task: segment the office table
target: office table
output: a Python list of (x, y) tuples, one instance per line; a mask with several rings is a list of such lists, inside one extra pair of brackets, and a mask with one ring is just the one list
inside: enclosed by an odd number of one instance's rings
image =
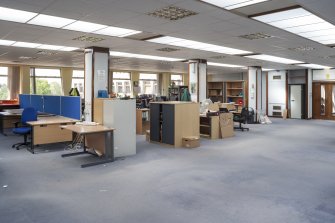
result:
[[(146, 108), (142, 108), (144, 109), (136, 109), (136, 134), (143, 135), (145, 134), (146, 130), (149, 130), (150, 128), (150, 123), (149, 119), (150, 115), (150, 109)], [(146, 120), (143, 120), (144, 115), (146, 115)]]
[(21, 119), (21, 115), (19, 114), (14, 114), (7, 112), (0, 112), (0, 133), (6, 136), (5, 129), (14, 128), (14, 124), (15, 122), (19, 122)]
[(26, 123), (31, 126), (32, 130), (31, 137), (32, 135), (31, 147), (27, 149), (34, 154), (34, 147), (37, 145), (62, 142), (72, 141), (72, 132), (64, 129), (60, 128), (60, 126), (71, 125), (75, 124), (78, 120), (61, 116), (51, 116), (47, 117), (38, 117), (38, 121), (31, 121)]
[(95, 162), (81, 165), (82, 169), (83, 168), (96, 165), (103, 164), (114, 161), (114, 141), (113, 134), (115, 129), (106, 127), (101, 125), (92, 126), (86, 125), (69, 125), (60, 127), (63, 129), (69, 130), (77, 134), (84, 136), (84, 142), (83, 151), (79, 152), (70, 153), (62, 154), (62, 157), (66, 157), (84, 154), (88, 154), (97, 155), (88, 151), (87, 152), (87, 147), (92, 147), (97, 150), (102, 154), (102, 160)]

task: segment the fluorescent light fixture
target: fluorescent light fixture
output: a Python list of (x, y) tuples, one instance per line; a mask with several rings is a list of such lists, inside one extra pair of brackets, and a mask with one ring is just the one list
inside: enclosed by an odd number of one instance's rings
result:
[(0, 40), (0, 45), (5, 46), (9, 46), (16, 42), (17, 41), (5, 40)]
[(102, 29), (107, 28), (107, 26), (105, 25), (94, 23), (87, 22), (81, 21), (77, 21), (75, 22), (70, 24), (62, 28), (64, 29), (73, 30), (73, 31), (88, 32), (88, 33), (96, 31)]
[(270, 0), (202, 0), (200, 1), (206, 2), (213, 5), (230, 10), (246, 6), (251, 5), (262, 2), (268, 1)]
[(15, 22), (24, 23), (28, 21), (37, 15), (37, 13), (30, 12), (26, 11), (13, 9), (2, 7), (0, 7), (0, 20), (10, 21)]
[(295, 34), (309, 39), (323, 44), (331, 44), (335, 43), (335, 26), (332, 24), (304, 9), (300, 7), (298, 8), (290, 9), (258, 16), (251, 17), (259, 21), (273, 26), (287, 31)]
[(92, 33), (98, 34), (110, 36), (123, 37), (129, 36), (132, 35), (139, 33), (141, 33), (141, 31), (134, 30), (122, 28), (109, 26), (109, 27), (95, 31)]
[(65, 47), (58, 50), (61, 51), (72, 51), (77, 50), (80, 48), (74, 47)]
[(241, 68), (246, 66), (237, 65), (229, 64), (218, 63), (212, 62), (207, 62), (207, 65), (212, 66), (228, 67), (233, 68)]
[(322, 65), (314, 64), (299, 64), (296, 66), (300, 66), (314, 69), (329, 69), (332, 67)]
[(43, 44), (38, 43), (21, 42), (16, 42), (11, 46), (18, 47), (32, 48), (36, 48), (41, 45)]
[(42, 14), (39, 14), (31, 20), (26, 23), (30, 24), (44, 26), (48, 27), (59, 28), (63, 27), (72, 23), (76, 21), (76, 20), (59, 17)]
[(50, 45), (44, 44), (37, 47), (37, 48), (41, 49), (54, 50), (58, 50), (62, 48), (64, 48), (64, 46)]
[(267, 61), (273, 62), (286, 64), (290, 64), (303, 63), (302, 61), (295, 60), (279, 57), (264, 54), (261, 54), (257, 55), (252, 55), (246, 56), (244, 57), (255, 59)]
[(249, 54), (253, 52), (241, 50), (217, 45), (200, 42), (196, 41), (179, 38), (168, 36), (162, 36), (164, 37), (159, 37), (147, 40), (149, 42), (164, 44), (187, 48), (194, 49), (207, 51), (220, 53), (233, 55), (244, 54)]
[(268, 68), (261, 68), (263, 72), (264, 71), (272, 71), (276, 69)]
[(111, 56), (122, 57), (136, 58), (143, 59), (155, 60), (166, 61), (179, 61), (183, 59), (173, 58), (165, 57), (155, 56), (149, 55), (137, 54), (122, 52), (110, 51), (110, 54)]

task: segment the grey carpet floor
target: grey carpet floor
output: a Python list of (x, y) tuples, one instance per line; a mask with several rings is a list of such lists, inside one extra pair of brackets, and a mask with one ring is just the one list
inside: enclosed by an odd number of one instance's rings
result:
[(24, 222), (29, 223), (98, 223), (102, 222), (121, 223), (285, 223), (335, 223), (335, 140), (334, 136), (335, 122), (315, 120), (289, 120), (273, 119), (273, 125), (249, 125), (250, 132), (236, 132), (236, 137), (220, 140), (201, 139), (201, 147), (196, 149), (173, 149), (146, 142), (143, 136), (137, 136), (137, 155), (109, 164), (81, 169), (79, 165), (95, 159), (90, 156), (83, 156), (60, 158), (65, 146), (61, 144), (38, 148), (38, 154), (32, 155), (24, 149), (17, 151), (10, 148), (11, 144), (20, 140), (17, 136), (0, 137), (0, 223)]

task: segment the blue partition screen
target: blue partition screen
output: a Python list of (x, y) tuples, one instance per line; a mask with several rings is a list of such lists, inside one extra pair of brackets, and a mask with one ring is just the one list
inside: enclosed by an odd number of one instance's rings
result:
[(62, 114), (61, 113), (61, 105), (60, 107), (61, 101), (61, 96), (43, 96), (44, 100), (44, 111), (42, 112), (58, 115)]
[(43, 103), (44, 105), (43, 100), (43, 96), (39, 95), (31, 95), (31, 101), (30, 99), (31, 103), (30, 106), (35, 108), (36, 110), (40, 112), (44, 112)]
[(23, 108), (30, 107), (30, 95), (26, 94), (20, 94), (19, 96), (20, 108)]
[(61, 115), (67, 117), (79, 120), (81, 120), (81, 100), (80, 96), (62, 96), (61, 99)]

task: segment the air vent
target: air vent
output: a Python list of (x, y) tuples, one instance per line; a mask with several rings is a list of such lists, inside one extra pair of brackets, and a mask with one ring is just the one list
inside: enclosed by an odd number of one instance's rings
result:
[(222, 55), (218, 55), (220, 56), (213, 56), (209, 58), (215, 59), (222, 60), (220, 59), (225, 59), (226, 57)]
[(59, 52), (55, 52), (53, 51), (54, 52), (45, 51), (39, 51), (35, 54), (42, 55), (50, 56), (55, 55)]
[(255, 34), (250, 34), (238, 36), (238, 37), (250, 40), (264, 39), (269, 38), (270, 38), (274, 37), (268, 34), (262, 33), (253, 33)]
[(95, 37), (83, 35), (84, 36), (80, 36), (73, 39), (71, 39), (77, 41), (92, 42), (92, 43), (99, 42), (105, 40), (105, 39), (99, 37)]
[(299, 52), (314, 51), (315, 49), (314, 47), (308, 46), (298, 46), (300, 47), (292, 48), (287, 48), (290, 50)]
[(282, 117), (282, 112), (273, 112), (272, 115), (278, 117)]
[(169, 20), (174, 21), (182, 19), (186, 17), (192, 16), (198, 14), (198, 13), (185, 9), (173, 6), (169, 6), (164, 8), (156, 10), (152, 12), (147, 13), (147, 15), (148, 15), (164, 19), (168, 19)]
[(181, 49), (174, 48), (167, 47), (163, 48), (157, 49), (158, 51), (169, 52), (179, 51)]
[(273, 78), (273, 80), (281, 80), (281, 75), (274, 75)]
[(281, 106), (280, 105), (278, 106), (279, 105), (274, 105), (273, 108), (273, 110), (277, 110), (281, 111)]

